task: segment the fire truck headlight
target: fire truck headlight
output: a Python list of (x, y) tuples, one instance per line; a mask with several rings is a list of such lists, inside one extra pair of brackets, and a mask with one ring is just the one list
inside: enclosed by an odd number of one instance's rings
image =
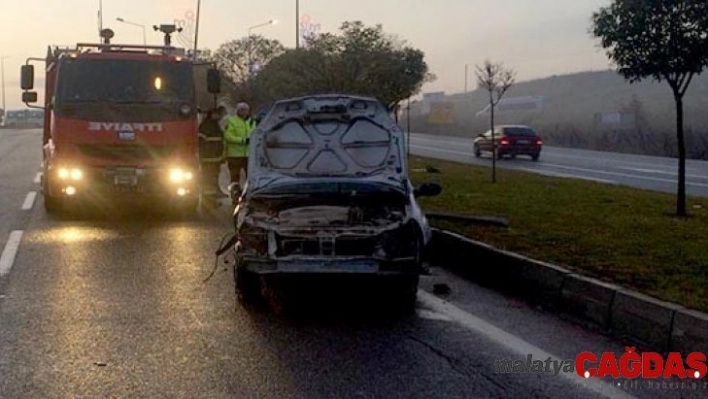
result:
[(178, 168), (175, 168), (170, 171), (170, 180), (175, 183), (179, 183), (187, 181), (191, 181), (194, 177), (192, 172), (186, 171), (183, 170)]
[(63, 180), (67, 180), (69, 179), (77, 181), (82, 179), (83, 177), (83, 173), (80, 169), (74, 168), (72, 169), (62, 168), (58, 170), (58, 177)]
[(79, 169), (72, 169), (70, 173), (71, 179), (76, 180), (81, 180), (83, 177), (83, 172)]
[(185, 104), (180, 107), (180, 113), (185, 116), (190, 114), (192, 110), (192, 109), (189, 105)]

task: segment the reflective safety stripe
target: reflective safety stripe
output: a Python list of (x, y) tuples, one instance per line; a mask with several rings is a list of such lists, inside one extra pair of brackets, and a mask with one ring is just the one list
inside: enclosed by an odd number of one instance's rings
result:
[(211, 142), (223, 142), (223, 136), (207, 136), (203, 134), (200, 133), (199, 136), (200, 139)]
[(200, 162), (207, 163), (222, 163), (224, 160), (223, 156), (218, 158), (200, 158)]

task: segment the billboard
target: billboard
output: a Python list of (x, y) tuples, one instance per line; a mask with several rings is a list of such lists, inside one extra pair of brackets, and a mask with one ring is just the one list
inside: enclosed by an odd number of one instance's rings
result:
[(450, 102), (434, 102), (430, 104), (430, 110), (427, 121), (431, 124), (454, 124), (454, 104)]
[(431, 104), (437, 102), (444, 102), (445, 98), (445, 92), (444, 91), (440, 92), (435, 92), (423, 93), (421, 108), (421, 114), (427, 114), (431, 112)]
[[(495, 113), (529, 112), (541, 112), (544, 108), (545, 97), (540, 96), (528, 96), (524, 97), (515, 97), (501, 100), (495, 107)], [(490, 114), (491, 105), (488, 105), (476, 114), (477, 117)]]

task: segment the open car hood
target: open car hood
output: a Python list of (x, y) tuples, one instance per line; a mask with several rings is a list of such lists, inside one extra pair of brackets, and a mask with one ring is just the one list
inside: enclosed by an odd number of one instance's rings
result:
[(251, 135), (248, 181), (248, 191), (254, 192), (271, 185), (305, 179), (319, 180), (326, 179), (360, 179), (364, 181), (387, 182), (404, 188), (407, 179), (404, 135), (383, 105), (374, 98), (343, 95), (317, 95), (277, 101)]

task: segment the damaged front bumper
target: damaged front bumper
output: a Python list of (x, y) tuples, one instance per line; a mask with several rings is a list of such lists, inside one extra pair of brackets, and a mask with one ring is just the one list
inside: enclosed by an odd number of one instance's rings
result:
[(386, 261), (370, 258), (336, 258), (324, 259), (316, 257), (293, 257), (277, 259), (273, 259), (237, 253), (236, 258), (238, 268), (257, 274), (318, 274), (322, 275), (345, 274), (390, 276), (401, 275), (424, 275), (429, 273), (421, 264), (416, 263), (414, 259), (406, 259)]

